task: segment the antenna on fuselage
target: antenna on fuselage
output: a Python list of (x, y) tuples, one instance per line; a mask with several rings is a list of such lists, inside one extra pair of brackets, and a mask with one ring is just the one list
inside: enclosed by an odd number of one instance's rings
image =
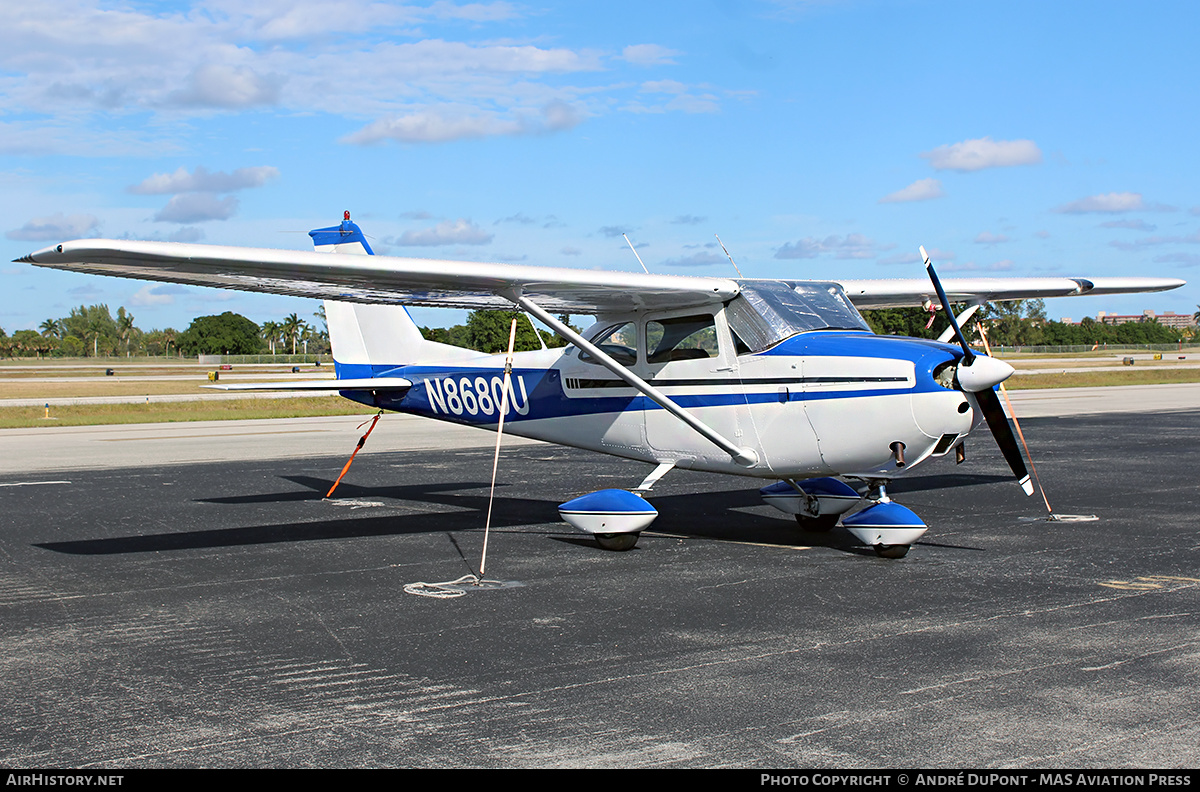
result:
[(721, 240), (717, 234), (714, 234), (715, 237), (733, 266), (739, 277), (744, 278), (744, 275), (743, 275)]
[(648, 274), (650, 273), (626, 234), (622, 232), (622, 235), (642, 267), (645, 273)]

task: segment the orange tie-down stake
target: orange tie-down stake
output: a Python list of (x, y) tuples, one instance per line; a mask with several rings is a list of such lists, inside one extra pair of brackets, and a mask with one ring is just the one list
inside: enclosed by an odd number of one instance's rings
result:
[[(330, 498), (342, 479), (348, 471), (356, 455), (363, 447), (371, 432), (382, 415), (384, 411), (380, 410), (370, 421), (370, 426), (364, 435), (360, 438), (354, 451), (331, 488), (324, 498)], [(360, 428), (367, 423), (365, 421), (357, 427)]]

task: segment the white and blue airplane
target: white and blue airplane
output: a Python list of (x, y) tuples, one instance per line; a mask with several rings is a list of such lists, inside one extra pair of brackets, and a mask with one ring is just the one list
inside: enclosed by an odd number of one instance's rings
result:
[[(630, 550), (658, 512), (641, 496), (674, 467), (775, 480), (760, 490), (765, 502), (796, 517), (804, 530), (831, 530), (838, 522), (882, 557), (902, 557), (927, 528), (917, 515), (887, 497), (887, 483), (929, 459), (962, 453), (964, 438), (985, 421), (1026, 495), (1033, 491), (1022, 456), (994, 389), (1014, 371), (1008, 364), (972, 351), (959, 328), (985, 301), (1169, 290), (1185, 282), (1166, 278), (970, 278), (939, 281), (926, 255), (927, 279), (811, 281), (679, 276), (375, 256), (348, 211), (342, 224), (312, 231), (315, 252), (134, 241), (80, 240), (45, 248), (18, 261), (79, 272), (324, 299), (337, 380), (223, 386), (230, 389), (334, 390), (365, 405), (495, 430), (505, 409), (505, 432), (636, 460), (656, 466), (637, 488), (594, 492), (560, 505), (561, 516), (611, 550)], [(405, 305), (526, 311), (570, 343), (566, 348), (515, 353), (506, 379), (506, 355), (486, 354), (424, 340)], [(857, 309), (918, 305), (946, 308), (952, 327), (939, 341), (874, 335)], [(580, 334), (557, 316), (594, 315), (596, 323)], [(949, 309), (952, 302), (969, 305), (957, 318)]]

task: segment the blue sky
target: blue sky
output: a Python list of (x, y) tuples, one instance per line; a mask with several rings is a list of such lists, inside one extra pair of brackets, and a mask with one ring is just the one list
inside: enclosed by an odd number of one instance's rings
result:
[[(308, 229), (334, 224), (348, 208), (382, 254), (602, 269), (639, 270), (620, 233), (626, 232), (653, 273), (733, 275), (713, 236), (719, 233), (747, 277), (821, 278), (922, 277), (916, 247), (930, 248), (943, 275), (1158, 275), (1200, 281), (1200, 162), (1197, 153), (1200, 7), (1194, 3), (976, 3), (897, 0), (648, 3), (424, 2), (407, 4), (356, 0), (213, 0), (193, 3), (46, 1), (0, 7), (0, 254), (6, 260), (66, 239), (101, 236), (308, 249)], [(127, 306), (141, 328), (185, 327), (193, 316), (233, 310), (259, 321), (315, 311), (312, 301), (60, 273), (2, 264), (0, 326), (10, 333), (93, 302)], [(1195, 312), (1200, 284), (1164, 294), (1051, 301), (1050, 317), (1095, 315), (1098, 310)], [(425, 310), (422, 323), (459, 322), (461, 315)]]

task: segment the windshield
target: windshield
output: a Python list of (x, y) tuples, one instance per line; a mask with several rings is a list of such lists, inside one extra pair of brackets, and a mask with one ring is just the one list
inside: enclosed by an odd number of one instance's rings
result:
[(738, 281), (743, 291), (726, 305), (726, 316), (733, 333), (753, 352), (761, 351), (792, 335), (813, 330), (836, 329), (870, 331), (869, 327), (837, 283), (824, 282)]

